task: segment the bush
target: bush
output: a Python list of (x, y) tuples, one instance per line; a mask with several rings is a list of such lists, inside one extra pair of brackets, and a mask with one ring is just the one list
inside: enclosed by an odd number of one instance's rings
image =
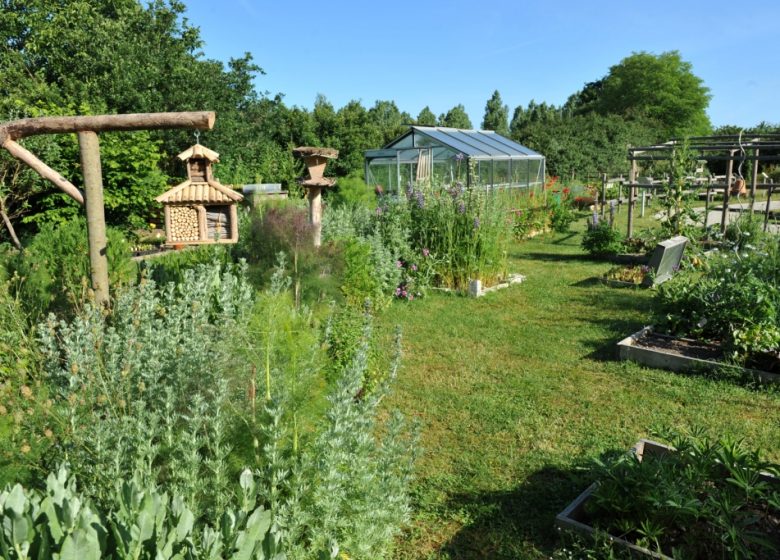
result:
[[(86, 220), (78, 219), (62, 224), (47, 223), (42, 226), (39, 232), (11, 264), (16, 277), (12, 283), (16, 294), (24, 304), (25, 310), (35, 318), (43, 316), (48, 311), (64, 312), (81, 305), (90, 289), (90, 272)], [(119, 231), (109, 227), (107, 231), (107, 256), (110, 285), (113, 291), (136, 280), (136, 266), (130, 258), (130, 250), (127, 242)]]
[[(199, 517), (207, 511), (217, 511), (228, 502), (226, 420), (223, 410), (228, 391), (219, 365), (226, 362), (227, 343), (236, 322), (250, 302), (251, 292), (239, 268), (223, 271), (219, 265), (202, 265), (184, 272), (182, 283), (159, 286), (148, 280), (118, 293), (108, 315), (101, 307), (89, 304), (72, 321), (58, 320), (52, 315), (38, 330), (54, 402), (53, 413), (62, 429), (57, 435), (61, 443), (52, 449), (54, 465), (67, 460), (83, 485), (85, 494), (102, 506), (111, 498), (114, 482), (136, 472), (146, 487), (165, 482), (185, 499), (187, 506)], [(209, 484), (202, 483), (207, 472)]]
[(576, 219), (576, 215), (572, 207), (572, 203), (570, 198), (568, 189), (564, 189), (563, 195), (558, 196), (554, 196), (550, 205), (550, 226), (555, 232), (564, 233), (569, 231), (571, 223)]
[(170, 282), (178, 284), (183, 281), (185, 271), (205, 264), (218, 263), (225, 268), (233, 262), (230, 253), (230, 249), (224, 245), (198, 245), (175, 251), (170, 251), (158, 256), (151, 257), (140, 262), (139, 269), (141, 274), (152, 280), (159, 285), (164, 285)]
[(327, 199), (333, 207), (342, 206), (361, 206), (372, 210), (376, 205), (376, 198), (373, 191), (365, 182), (362, 177), (362, 173), (351, 173), (350, 175), (338, 179), (334, 190), (326, 192)]
[(608, 223), (604, 221), (600, 221), (597, 225), (590, 227), (585, 233), (581, 244), (583, 249), (592, 255), (600, 257), (620, 253), (623, 247), (623, 238), (622, 234)]

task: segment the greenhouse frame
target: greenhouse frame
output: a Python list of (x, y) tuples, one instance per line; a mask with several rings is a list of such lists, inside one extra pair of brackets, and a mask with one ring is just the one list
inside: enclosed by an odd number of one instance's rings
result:
[(440, 127), (411, 126), (408, 131), (381, 149), (365, 151), (365, 174), (367, 183), (391, 193), (399, 193), (399, 187), (412, 183), (429, 180), (435, 184), (446, 185), (460, 181), (468, 186), (484, 186), (488, 188), (530, 188), (544, 185), (546, 157), (493, 131), (460, 129)]

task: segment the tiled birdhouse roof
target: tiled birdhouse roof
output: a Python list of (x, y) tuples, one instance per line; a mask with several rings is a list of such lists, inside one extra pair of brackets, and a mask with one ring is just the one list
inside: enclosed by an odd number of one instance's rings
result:
[(201, 182), (194, 182), (187, 180), (176, 186), (155, 198), (156, 201), (163, 203), (224, 203), (237, 202), (243, 200), (243, 196), (239, 193), (228, 188), (215, 181)]
[(192, 146), (177, 156), (181, 161), (186, 161), (195, 157), (204, 158), (211, 162), (217, 162), (220, 154), (198, 143)]

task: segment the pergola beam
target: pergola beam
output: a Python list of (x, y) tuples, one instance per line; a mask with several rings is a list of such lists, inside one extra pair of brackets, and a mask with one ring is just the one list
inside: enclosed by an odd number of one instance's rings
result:
[(215, 121), (215, 112), (179, 112), (81, 116), (46, 117), (23, 119), (0, 124), (0, 145), (4, 144), (7, 139), (16, 140), (30, 136), (45, 134), (72, 133), (83, 131), (101, 132), (110, 131), (126, 131), (156, 129), (212, 129)]

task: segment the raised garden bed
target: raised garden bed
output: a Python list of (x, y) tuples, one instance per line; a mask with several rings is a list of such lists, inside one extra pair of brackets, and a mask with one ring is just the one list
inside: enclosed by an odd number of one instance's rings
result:
[(709, 344), (691, 339), (675, 337), (653, 332), (652, 327), (648, 326), (618, 342), (620, 360), (630, 360), (651, 367), (681, 372), (690, 371), (711, 371), (727, 367), (739, 369), (745, 373), (757, 377), (765, 382), (780, 382), (780, 374), (766, 370), (750, 368), (740, 368), (725, 362), (722, 350), (717, 345)]
[[(732, 519), (728, 522), (737, 527), (743, 521), (750, 525), (744, 536), (746, 542), (760, 538), (775, 548), (762, 548), (758, 555), (750, 556), (759, 559), (776, 558), (780, 541), (780, 519), (776, 514), (777, 505), (764, 504), (765, 497), (775, 491), (779, 482), (776, 477), (762, 470), (753, 470), (760, 465), (767, 465), (751, 452), (729, 444), (719, 443), (712, 447), (704, 440), (683, 442), (686, 451), (678, 456), (675, 448), (643, 438), (630, 451), (641, 464), (643, 459), (669, 457), (658, 464), (638, 467), (629, 463), (629, 471), (607, 469), (615, 478), (608, 477), (603, 483), (610, 485), (602, 490), (599, 482), (594, 482), (556, 517), (555, 523), (558, 528), (590, 537), (605, 536), (618, 548), (624, 549), (633, 557), (672, 560), (666, 553), (676, 542), (699, 549), (696, 558), (701, 558), (702, 550), (712, 546), (728, 548), (724, 532), (728, 527), (709, 526), (712, 509), (701, 509), (697, 515), (685, 509), (702, 508), (711, 495), (715, 499), (720, 499), (722, 491), (733, 493), (738, 503), (730, 504)], [(608, 506), (614, 498), (603, 498), (616, 488), (622, 488), (625, 493), (642, 487), (638, 494), (623, 497), (637, 500), (634, 512), (641, 511), (641, 518), (655, 519), (655, 507), (664, 508), (662, 519), (677, 519), (669, 508), (681, 508), (689, 522), (696, 518), (694, 526), (686, 524), (657, 527), (657, 535), (665, 535), (666, 540), (663, 553), (657, 539), (654, 551), (629, 540), (628, 532), (620, 536), (599, 531), (593, 526), (599, 518), (604, 522), (624, 527), (626, 532), (633, 524), (623, 517), (623, 509), (605, 514), (604, 503)], [(707, 468), (687, 479), (679, 479), (681, 485), (693, 484), (679, 495), (680, 504), (662, 502), (657, 505), (651, 505), (669, 488), (662, 486), (672, 480), (678, 485), (679, 469), (702, 469), (705, 463)], [(755, 494), (740, 496), (737, 482), (732, 478), (741, 478), (744, 471), (744, 483), (755, 489)], [(629, 475), (617, 473), (644, 473), (645, 480), (638, 487)], [(686, 492), (690, 495), (701, 493), (695, 503), (684, 502)], [(661, 477), (657, 482), (660, 489), (644, 484), (656, 480), (656, 476)], [(703, 543), (699, 539), (704, 534), (708, 540)], [(718, 445), (726, 454), (718, 454)], [(630, 534), (637, 535), (636, 525)], [(626, 503), (621, 498), (615, 503)]]
[[(596, 537), (597, 530), (589, 524), (589, 520), (585, 508), (587, 502), (598, 487), (598, 483), (594, 482), (561, 512), (555, 519), (556, 526), (561, 529), (571, 531), (590, 537)], [(640, 557), (674, 560), (670, 557), (654, 552), (615, 536), (607, 534), (607, 538), (616, 545), (629, 551)], [(670, 447), (650, 440), (642, 439), (629, 451), (641, 459), (647, 454), (659, 455), (673, 451)]]

